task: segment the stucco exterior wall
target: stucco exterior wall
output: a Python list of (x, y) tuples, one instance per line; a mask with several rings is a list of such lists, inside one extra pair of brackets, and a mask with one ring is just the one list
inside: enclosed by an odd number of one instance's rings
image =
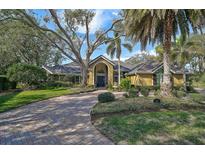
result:
[(137, 86), (152, 86), (153, 84), (153, 75), (151, 74), (139, 74), (135, 75), (132, 75), (128, 77), (131, 81), (131, 84)]
[[(135, 75), (132, 75), (127, 77), (131, 80), (131, 84), (137, 86), (152, 86), (153, 84), (153, 75), (151, 74), (139, 74)], [(173, 82), (174, 86), (182, 86), (184, 82), (183, 77), (183, 75), (181, 74), (173, 74)]]
[[(99, 59), (95, 62), (91, 64), (89, 68), (89, 72), (88, 75), (89, 73), (88, 80), (88, 85), (92, 85), (96, 84), (94, 82), (94, 69), (97, 64), (102, 64), (100, 63), (107, 65), (108, 69), (108, 84), (113, 84), (113, 73), (114, 75), (113, 71), (114, 71), (113, 65), (108, 62), (102, 58)], [(97, 65), (99, 66), (99, 70), (101, 66), (103, 67), (103, 65)]]
[(174, 86), (182, 86), (184, 82), (183, 78), (183, 74), (173, 74), (173, 82)]

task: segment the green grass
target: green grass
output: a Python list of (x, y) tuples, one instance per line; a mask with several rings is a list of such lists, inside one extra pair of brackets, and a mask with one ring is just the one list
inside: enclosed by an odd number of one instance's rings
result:
[(25, 91), (21, 92), (11, 93), (4, 95), (0, 96), (0, 112), (4, 112), (21, 106), (27, 104), (38, 101), (50, 98), (59, 96), (64, 95), (75, 93), (80, 91), (79, 89), (75, 89), (59, 88), (55, 88), (55, 89), (37, 90), (33, 90)]
[(193, 85), (192, 83), (193, 87), (200, 88), (205, 88), (205, 82), (198, 81), (200, 82), (193, 81)]
[(205, 112), (181, 112), (169, 111), (167, 112), (146, 112), (138, 114), (122, 115), (109, 116), (102, 118), (98, 119), (94, 124), (100, 131), (111, 139), (114, 143), (119, 144), (205, 144)]
[(205, 101), (205, 96), (201, 94), (195, 93), (190, 93), (188, 97), (184, 99), (180, 98), (161, 98), (161, 103), (159, 104), (154, 104), (153, 101), (154, 97), (144, 97), (126, 98), (122, 98), (112, 102), (102, 103), (98, 103), (92, 108), (91, 112), (93, 115), (98, 114), (106, 114), (119, 112), (132, 111), (136, 112), (153, 111), (157, 111), (161, 109), (176, 110), (182, 110), (205, 109), (205, 104), (202, 103), (202, 101)]
[(190, 93), (190, 96), (194, 102), (201, 102), (205, 101), (205, 95), (204, 95), (197, 93)]
[(93, 108), (91, 114), (94, 126), (103, 134), (111, 139), (114, 143), (119, 144), (205, 144), (205, 104), (202, 102), (205, 101), (205, 97), (201, 94), (195, 93), (191, 93), (185, 98), (161, 98), (161, 103), (157, 104), (153, 102), (154, 97), (146, 97), (126, 98), (122, 98), (112, 102), (104, 103), (97, 103)]
[(136, 98), (122, 98), (112, 102), (102, 103), (98, 103), (92, 108), (91, 112), (94, 116), (96, 114), (109, 113), (121, 112), (128, 111), (136, 111), (153, 110), (158, 110), (159, 108), (158, 106), (152, 103), (152, 98), (149, 98), (140, 97)]

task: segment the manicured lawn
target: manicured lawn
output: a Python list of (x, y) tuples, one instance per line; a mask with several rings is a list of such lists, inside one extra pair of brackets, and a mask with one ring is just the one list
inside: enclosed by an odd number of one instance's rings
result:
[(104, 103), (97, 103), (93, 108), (91, 112), (91, 113), (95, 115), (97, 114), (121, 112), (128, 111), (138, 112), (149, 111), (157, 111), (162, 109), (177, 110), (184, 110), (201, 109), (205, 109), (205, 103), (202, 102), (205, 101), (205, 96), (201, 94), (195, 93), (190, 93), (188, 97), (186, 99), (178, 98), (161, 98), (161, 103), (159, 104), (154, 104), (153, 101), (154, 97), (146, 97), (126, 98), (122, 98), (112, 102)]
[(193, 87), (200, 88), (205, 88), (205, 82), (193, 82)]
[(7, 95), (0, 96), (0, 112), (4, 112), (14, 108), (16, 108), (23, 105), (38, 101), (50, 98), (59, 96), (64, 95), (75, 93), (81, 91), (82, 91), (82, 89), (78, 89), (58, 88), (54, 88), (56, 89), (38, 90), (32, 90), (20, 92), (5, 94)]
[(117, 144), (205, 144), (205, 112), (183, 112), (185, 111), (177, 112), (169, 111), (167, 112), (146, 112), (138, 114), (108, 116), (104, 118), (99, 119), (94, 125), (104, 134)]
[(161, 98), (161, 103), (153, 103), (153, 97), (122, 98), (112, 102), (104, 103), (98, 103), (92, 108), (91, 114), (93, 121), (94, 126), (103, 134), (112, 140), (115, 144), (205, 144), (205, 104), (202, 102), (205, 101), (205, 97), (200, 94), (194, 93), (185, 98)]

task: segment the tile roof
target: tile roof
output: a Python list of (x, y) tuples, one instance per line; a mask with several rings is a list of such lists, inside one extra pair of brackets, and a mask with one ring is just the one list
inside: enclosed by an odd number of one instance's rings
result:
[(68, 65), (56, 65), (52, 67), (46, 66), (42, 67), (52, 74), (67, 74), (80, 75), (81, 72), (80, 69), (79, 65), (70, 66)]
[[(163, 67), (163, 63), (162, 62), (150, 60), (151, 61), (144, 62), (137, 65), (128, 73), (126, 74), (128, 75), (144, 73), (151, 74), (153, 73), (160, 68)], [(172, 73), (177, 74), (181, 74), (183, 73), (182, 68), (176, 65), (171, 65), (171, 69)]]
[[(161, 67), (163, 66), (163, 63), (158, 61), (151, 60), (149, 61), (143, 62), (136, 65), (131, 65), (124, 62), (121, 62), (121, 71), (126, 72), (127, 72), (127, 75), (130, 75), (140, 73), (146, 73), (151, 74), (153, 73)], [(78, 63), (74, 62), (72, 62), (67, 64), (61, 65), (57, 65), (52, 67), (46, 66), (42, 67), (45, 69), (50, 73), (53, 74), (71, 74), (80, 75), (81, 73), (80, 67)], [(96, 58), (90, 61), (92, 62), (88, 63), (90, 64), (97, 60), (101, 57), (113, 64), (115, 72), (118, 68), (118, 61), (112, 61), (103, 56), (100, 56)], [(171, 67), (171, 71), (175, 74), (180, 74), (183, 72), (181, 68), (180, 67), (176, 65), (172, 65)]]
[[(70, 63), (62, 65), (56, 65), (51, 67), (47, 66), (42, 67), (50, 73), (53, 74), (74, 74), (79, 75), (81, 73), (79, 64), (75, 62), (70, 62)], [(107, 58), (103, 56), (98, 56), (98, 57), (92, 60), (91, 61), (89, 64), (93, 64), (92, 63), (100, 58), (102, 58), (106, 60), (111, 63), (114, 67), (114, 70), (117, 71), (118, 67), (118, 62), (116, 61), (112, 61)], [(133, 66), (130, 65), (123, 62), (121, 62), (121, 70), (124, 72), (129, 72), (132, 68)]]

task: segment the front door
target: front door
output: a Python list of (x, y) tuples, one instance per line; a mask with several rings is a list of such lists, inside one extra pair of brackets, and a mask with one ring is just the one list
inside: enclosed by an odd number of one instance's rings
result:
[(98, 87), (105, 87), (105, 76), (97, 76), (97, 84), (96, 82), (97, 86)]

